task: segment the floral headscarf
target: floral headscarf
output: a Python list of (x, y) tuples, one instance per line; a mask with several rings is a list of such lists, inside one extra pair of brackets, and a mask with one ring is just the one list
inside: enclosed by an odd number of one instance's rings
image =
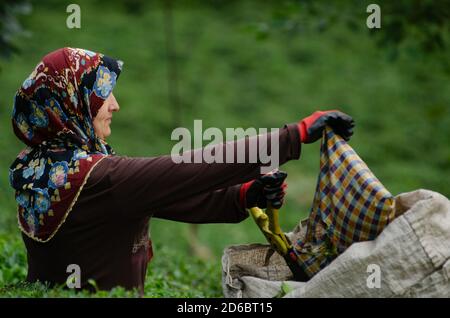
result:
[(40, 242), (47, 242), (54, 236), (63, 223), (75, 203), (92, 168), (103, 158), (114, 153), (111, 147), (95, 135), (93, 121), (100, 108), (111, 93), (122, 68), (122, 62), (98, 53), (76, 48), (62, 48), (46, 55), (16, 93), (12, 118), (13, 129), (17, 137), (27, 145), (19, 154), (10, 167), (10, 184), (16, 191), (16, 199), (18, 206), (18, 219), (21, 230), (29, 237)]

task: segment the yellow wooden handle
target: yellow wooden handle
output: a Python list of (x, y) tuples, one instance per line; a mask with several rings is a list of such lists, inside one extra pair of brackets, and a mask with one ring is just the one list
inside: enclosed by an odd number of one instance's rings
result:
[(290, 244), (286, 238), (283, 231), (282, 230), (279, 223), (279, 209), (277, 209), (273, 208), (271, 204), (269, 202), (267, 207), (266, 212), (269, 218), (269, 227), (271, 231), (275, 234), (280, 235), (285, 243), (289, 246)]
[(274, 209), (270, 204), (266, 210), (265, 214), (260, 208), (256, 207), (250, 208), (250, 212), (256, 223), (268, 241), (274, 249), (278, 251), (281, 255), (285, 255), (291, 246), (281, 229), (279, 223), (278, 217), (279, 213), (278, 209)]

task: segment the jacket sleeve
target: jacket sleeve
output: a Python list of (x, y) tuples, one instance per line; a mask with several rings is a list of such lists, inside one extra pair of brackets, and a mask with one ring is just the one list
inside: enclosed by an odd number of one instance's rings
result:
[[(88, 180), (88, 185), (91, 189), (98, 185), (96, 190), (99, 196), (104, 195), (114, 203), (114, 214), (118, 213), (122, 217), (140, 217), (153, 215), (164, 218), (180, 220), (197, 223), (213, 222), (223, 220), (223, 213), (237, 213), (236, 221), (243, 216), (241, 212), (235, 210), (239, 197), (237, 187), (233, 187), (253, 179), (259, 176), (262, 163), (258, 153), (257, 162), (251, 163), (175, 163), (171, 156), (165, 156), (150, 158), (134, 158), (119, 156), (112, 156), (104, 158), (93, 170)], [(300, 139), (297, 124), (291, 124), (279, 130), (279, 165), (291, 160), (300, 158)], [(266, 134), (218, 145), (225, 155), (230, 149), (234, 149), (233, 153), (236, 161), (236, 150), (240, 147), (244, 148), (247, 162), (250, 155), (248, 145), (251, 138), (267, 138), (268, 149), (263, 149), (259, 153), (271, 154), (270, 144), (271, 134)], [(213, 206), (221, 206), (225, 212), (219, 209), (216, 214), (217, 219), (213, 217), (214, 213), (206, 217), (206, 211), (211, 211)], [(197, 219), (182, 216), (182, 212), (187, 213), (193, 213), (197, 211), (202, 216)], [(193, 158), (200, 149), (189, 152)], [(199, 209), (200, 205), (206, 208)]]
[(190, 196), (182, 200), (170, 203), (158, 209), (153, 213), (153, 217), (189, 223), (238, 223), (247, 218), (249, 214), (239, 201), (240, 184), (226, 188)]

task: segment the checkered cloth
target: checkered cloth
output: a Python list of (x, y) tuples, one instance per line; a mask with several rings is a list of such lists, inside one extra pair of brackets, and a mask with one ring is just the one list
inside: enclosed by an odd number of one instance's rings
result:
[(331, 129), (327, 128), (324, 133), (321, 150), (320, 171), (315, 196), (308, 221), (306, 237), (293, 243), (297, 257), (297, 261), (303, 270), (310, 278), (329, 264), (340, 254), (344, 252), (353, 242), (372, 240), (395, 218), (395, 203), (394, 198), (384, 187), (350, 146), (339, 136), (334, 133)]

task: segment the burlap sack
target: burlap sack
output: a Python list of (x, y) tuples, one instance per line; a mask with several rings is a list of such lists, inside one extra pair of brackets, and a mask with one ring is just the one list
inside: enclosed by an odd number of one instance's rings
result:
[[(275, 253), (271, 255), (271, 248), (267, 245), (257, 244), (233, 246), (225, 249), (222, 260), (223, 276), (223, 289), (225, 297), (273, 297), (280, 294), (283, 281), (291, 290), (284, 297), (450, 297), (450, 200), (438, 193), (427, 190), (418, 190), (396, 196), (396, 212), (399, 216), (388, 225), (375, 240), (355, 243), (306, 283), (290, 281), (291, 273), (281, 257)], [(288, 235), (292, 237), (304, 235), (304, 226), (299, 225)], [(379, 281), (373, 278), (378, 274)]]

